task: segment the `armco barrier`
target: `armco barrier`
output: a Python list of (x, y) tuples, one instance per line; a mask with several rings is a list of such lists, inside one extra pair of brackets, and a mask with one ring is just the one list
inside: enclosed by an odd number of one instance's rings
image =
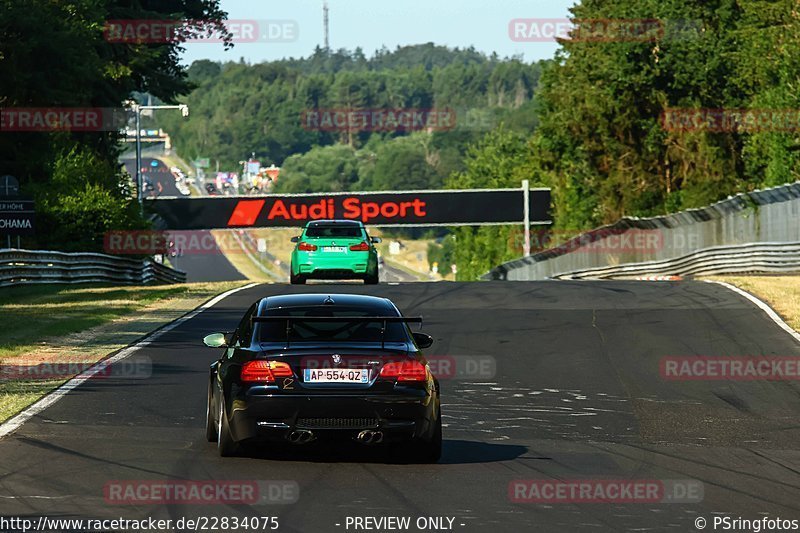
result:
[(762, 243), (728, 246), (712, 247), (670, 260), (626, 264), (608, 267), (568, 272), (556, 275), (555, 279), (634, 279), (652, 275), (667, 276), (714, 275), (735, 273), (790, 272), (800, 271), (800, 242), (793, 243)]
[(0, 249), (0, 287), (39, 283), (84, 283), (89, 282), (131, 284), (161, 283), (165, 284), (182, 283), (186, 282), (186, 273), (163, 265), (151, 260), (138, 260), (95, 253), (70, 253), (47, 251), (11, 249)]
[[(782, 186), (740, 194), (707, 207), (651, 218), (624, 218), (615, 223), (580, 235), (560, 246), (502, 264), (482, 277), (487, 280), (531, 280), (556, 278), (569, 273), (634, 264), (656, 263), (683, 257), (698, 251), (723, 246), (764, 243), (776, 244), (800, 242), (800, 182)], [(658, 248), (627, 249), (615, 252), (610, 240), (631, 231), (658, 231), (660, 240)]]

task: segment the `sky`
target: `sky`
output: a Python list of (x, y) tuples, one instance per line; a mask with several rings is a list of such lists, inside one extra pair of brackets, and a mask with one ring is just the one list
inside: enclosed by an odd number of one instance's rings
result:
[[(520, 55), (530, 62), (552, 57), (557, 47), (555, 42), (514, 42), (509, 35), (509, 22), (514, 19), (565, 19), (576, 0), (328, 0), (330, 11), (330, 45), (332, 49), (346, 48), (352, 50), (360, 46), (368, 56), (385, 45), (389, 50), (400, 46), (430, 42), (440, 45), (463, 48), (471, 46), (488, 54), (495, 52), (502, 57)], [(257, 21), (260, 34), (272, 32), (271, 39), (239, 43), (230, 51), (225, 52), (222, 43), (187, 43), (182, 62), (188, 64), (200, 58), (221, 61), (238, 61), (243, 57), (249, 64), (291, 57), (305, 57), (311, 54), (316, 46), (323, 44), (322, 0), (221, 0), (222, 9), (228, 12), (230, 21)], [(247, 22), (243, 23), (240, 36), (247, 37)]]

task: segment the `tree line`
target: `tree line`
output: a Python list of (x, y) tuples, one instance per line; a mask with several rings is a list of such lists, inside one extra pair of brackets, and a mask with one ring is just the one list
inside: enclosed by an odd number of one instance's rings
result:
[[(541, 64), (527, 64), (517, 58), (490, 57), (471, 49), (453, 49), (428, 43), (389, 50), (379, 50), (368, 59), (360, 49), (329, 51), (318, 48), (307, 58), (282, 60), (251, 65), (239, 62), (220, 63), (204, 60), (194, 62), (188, 70), (189, 79), (200, 86), (186, 97), (192, 111), (187, 121), (175, 116), (160, 118), (162, 125), (171, 133), (177, 149), (185, 158), (210, 157), (219, 161), (222, 169), (233, 170), (252, 153), (263, 162), (284, 168), (277, 190), (289, 192), (347, 190), (354, 186), (371, 189), (375, 187), (408, 187), (414, 183), (439, 188), (450, 173), (462, 169), (465, 148), (505, 120), (523, 132), (534, 127), (533, 96), (541, 71)], [(312, 113), (344, 112), (355, 110), (390, 110), (422, 113), (452, 111), (453, 123), (433, 125), (429, 135), (426, 128), (336, 126), (328, 127), (306, 118)]]
[[(642, 39), (562, 39), (555, 59), (545, 64), (535, 97), (537, 124), (535, 131), (522, 133), (499, 130), (490, 133), (467, 153), (466, 170), (449, 176), (447, 186), (516, 186), (521, 176), (553, 189), (553, 213), (557, 229), (578, 231), (613, 222), (623, 216), (652, 216), (706, 205), (740, 192), (796, 181), (800, 175), (800, 53), (800, 11), (795, 0), (725, 0), (660, 2), (655, 0), (584, 0), (570, 11), (577, 21), (657, 19), (662, 29)], [(521, 255), (519, 231), (514, 228), (455, 229), (458, 244), (455, 254), (462, 279), (474, 279), (499, 263)]]

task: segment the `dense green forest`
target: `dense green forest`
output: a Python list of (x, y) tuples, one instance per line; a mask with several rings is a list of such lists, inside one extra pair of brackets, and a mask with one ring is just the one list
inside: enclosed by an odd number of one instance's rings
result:
[[(178, 151), (186, 158), (209, 157), (219, 160), (222, 169), (235, 170), (238, 162), (253, 153), (262, 161), (284, 167), (277, 190), (288, 192), (347, 190), (352, 188), (389, 189), (425, 186), (438, 189), (452, 172), (462, 169), (465, 149), (503, 121), (522, 132), (533, 130), (536, 121), (532, 100), (541, 72), (541, 64), (526, 64), (519, 60), (486, 56), (471, 49), (461, 50), (426, 44), (378, 51), (368, 59), (361, 50), (329, 52), (318, 48), (309, 58), (284, 60), (254, 65), (197, 61), (188, 69), (189, 79), (200, 86), (186, 98), (192, 110), (189, 120), (167, 116), (159, 117), (160, 123), (171, 133)], [(349, 110), (354, 109), (392, 109), (453, 110), (455, 122), (432, 132), (408, 131), (320, 131), (303, 122), (304, 113), (315, 110)]]

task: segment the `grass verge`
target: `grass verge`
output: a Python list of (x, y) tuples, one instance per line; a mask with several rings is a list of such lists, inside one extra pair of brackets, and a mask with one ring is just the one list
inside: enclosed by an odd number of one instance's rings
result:
[[(262, 282), (289, 281), (288, 273), (282, 271), (280, 266), (269, 260), (253, 248), (252, 244), (248, 245), (245, 235), (241, 235), (238, 242), (248, 247), (249, 255), (230, 234), (233, 230), (213, 230), (212, 233), (215, 237), (220, 248), (230, 263), (243, 275), (250, 280)], [(275, 235), (268, 233), (282, 230), (249, 230), (252, 238), (257, 239), (264, 235)], [(272, 250), (272, 241), (267, 241), (268, 249)]]
[(800, 331), (800, 276), (794, 275), (764, 275), (762, 276), (716, 276), (702, 278), (710, 280), (726, 282), (750, 293), (769, 304), (784, 320), (792, 328), (796, 331)]
[[(39, 365), (62, 365), (75, 362), (83, 368), (126, 346), (193, 309), (217, 294), (246, 283), (242, 282), (225, 282), (156, 286), (113, 287), (94, 285), (63, 285), (55, 284), (13, 287), (0, 289), (0, 314), (3, 318), (4, 334), (0, 343), (0, 371)], [(8, 419), (75, 375), (60, 371), (53, 379), (27, 380), (9, 377), (9, 373), (0, 372), (0, 421)]]

